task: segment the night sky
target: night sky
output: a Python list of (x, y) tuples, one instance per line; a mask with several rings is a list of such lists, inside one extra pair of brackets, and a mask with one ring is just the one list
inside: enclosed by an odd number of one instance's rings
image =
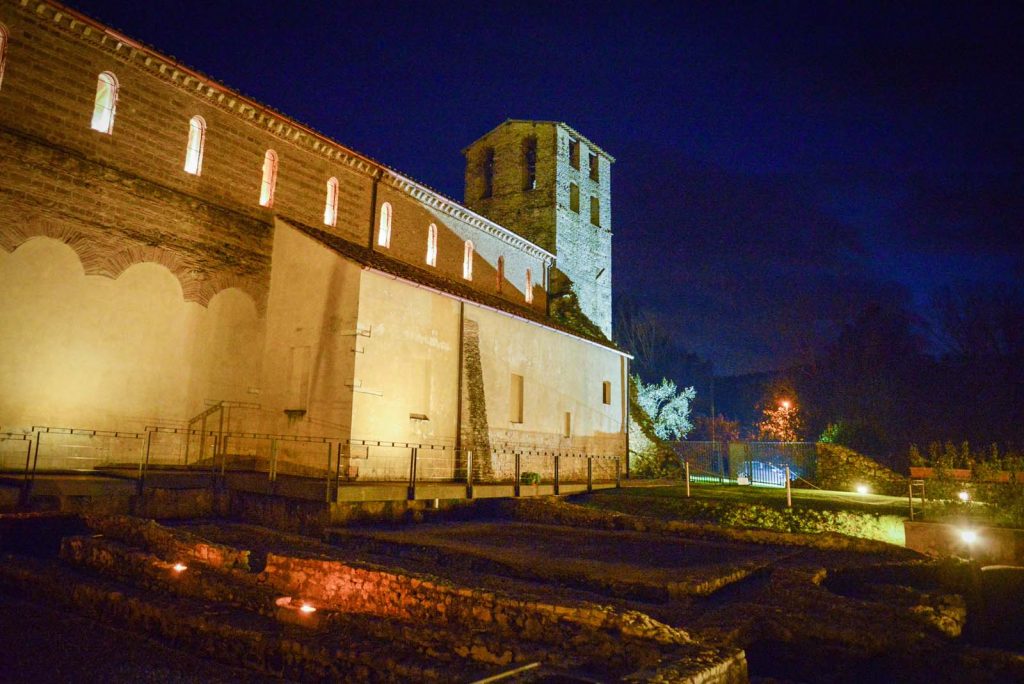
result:
[(684, 346), (713, 361), (718, 375), (781, 368), (834, 333), (838, 326), (875, 298), (899, 299), (920, 312), (934, 288), (960, 280), (1022, 281), (1024, 265), (1024, 3), (939, 3), (581, 3), (355, 3), (75, 0), (71, 6), (457, 200), (464, 194), (461, 149), (508, 117), (566, 121), (618, 159), (613, 171), (614, 294), (634, 297), (671, 327)]

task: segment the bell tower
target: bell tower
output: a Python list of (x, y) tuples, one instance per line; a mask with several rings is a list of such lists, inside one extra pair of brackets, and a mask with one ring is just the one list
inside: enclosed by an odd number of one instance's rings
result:
[(556, 255), (558, 269), (568, 277), (583, 313), (610, 338), (612, 325), (610, 169), (615, 159), (563, 122), (508, 120), (466, 147), (465, 206), (513, 231)]

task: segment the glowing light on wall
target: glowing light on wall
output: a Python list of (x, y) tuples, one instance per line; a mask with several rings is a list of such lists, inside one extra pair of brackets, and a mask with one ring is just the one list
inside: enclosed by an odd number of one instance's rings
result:
[(278, 159), (276, 153), (272, 150), (266, 150), (262, 171), (260, 198), (259, 202), (261, 206), (269, 208), (273, 206), (274, 196), (276, 186)]
[(9, 34), (6, 28), (3, 24), (0, 24), (0, 86), (2, 86), (3, 77), (6, 60), (6, 54)]
[(183, 572), (187, 569), (186, 565), (180, 562), (173, 564), (172, 569), (174, 572), (179, 574)]
[(377, 244), (388, 249), (390, 245), (392, 226), (392, 207), (389, 202), (385, 202), (381, 205), (378, 237)]
[(201, 175), (203, 156), (205, 141), (206, 123), (202, 116), (193, 116), (189, 123), (189, 128), (188, 141), (184, 169), (187, 173), (198, 176)]
[(116, 77), (110, 72), (103, 72), (98, 77), (91, 127), (92, 129), (105, 134), (112, 134), (119, 86)]
[(472, 241), (467, 240), (464, 245), (463, 278), (468, 281), (471, 281), (473, 276), (473, 263), (474, 245)]
[(533, 301), (533, 287), (532, 274), (530, 269), (527, 269), (525, 279), (525, 299), (526, 303), (531, 304)]
[(337, 206), (339, 186), (337, 178), (333, 177), (327, 181), (326, 188), (326, 196), (324, 214), (324, 224), (330, 226), (336, 226), (337, 218)]
[(432, 223), (428, 226), (427, 246), (426, 257), (425, 261), (428, 266), (436, 267), (437, 255), (438, 230), (436, 225)]

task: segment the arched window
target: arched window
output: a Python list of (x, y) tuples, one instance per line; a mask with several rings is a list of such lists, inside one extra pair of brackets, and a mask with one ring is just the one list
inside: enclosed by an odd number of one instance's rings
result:
[(103, 72), (98, 77), (91, 127), (92, 129), (105, 134), (112, 134), (115, 115), (118, 90), (118, 83), (116, 77), (110, 72)]
[(384, 202), (381, 206), (377, 245), (388, 248), (390, 247), (392, 223), (392, 207), (389, 202)]
[(9, 34), (6, 28), (3, 24), (0, 24), (0, 86), (2, 86), (3, 77), (6, 58), (7, 47), (9, 40)]
[(468, 281), (472, 281), (473, 269), (473, 262), (474, 246), (472, 241), (467, 240), (464, 245), (463, 278)]
[(526, 269), (525, 286), (525, 299), (526, 303), (531, 304), (533, 301), (533, 289), (532, 274), (530, 269)]
[(437, 252), (438, 230), (436, 225), (431, 223), (428, 228), (426, 259), (426, 264), (436, 268)]
[(188, 140), (184, 170), (188, 173), (195, 175), (201, 175), (206, 128), (206, 123), (203, 117), (196, 115), (189, 121), (189, 129)]
[(497, 261), (496, 278), (496, 289), (499, 293), (502, 291), (504, 278), (504, 260), (503, 256), (499, 256)]
[(260, 196), (260, 205), (268, 208), (273, 206), (277, 175), (278, 158), (276, 154), (273, 150), (267, 150), (265, 154), (262, 170), (262, 176)]
[(337, 178), (333, 177), (327, 181), (326, 188), (326, 198), (324, 214), (324, 223), (329, 226), (335, 226), (337, 221), (337, 204), (339, 187)]

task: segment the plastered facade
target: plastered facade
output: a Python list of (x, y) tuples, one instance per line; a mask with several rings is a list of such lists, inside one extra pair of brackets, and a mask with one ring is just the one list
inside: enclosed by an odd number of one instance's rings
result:
[[(259, 407), (231, 427), (289, 434), (456, 444), (463, 441), (469, 409), (460, 395), (463, 320), (477, 320), (487, 415), (501, 416), (509, 340), (530, 351), (535, 376), (568, 374), (563, 393), (536, 392), (535, 417), (521, 429), (558, 440), (562, 405), (602, 402), (595, 367), (622, 391), (620, 353), (566, 333), (546, 319), (548, 273), (555, 263), (551, 251), (414, 181), (60, 5), (34, 0), (0, 0), (0, 25), (8, 36), (0, 98), (0, 312), (5, 324), (0, 332), (0, 430), (22, 431), (38, 425), (139, 431), (150, 425), (180, 426), (210, 401), (229, 400)], [(98, 74), (114, 73), (120, 87), (111, 135), (90, 129)], [(621, 411), (608, 410), (610, 421), (579, 422), (579, 439), (599, 437), (606, 452), (622, 450)], [(184, 172), (189, 119), (198, 115), (207, 123), (201, 175)], [(272, 207), (260, 206), (261, 169), (266, 151), (274, 150), (279, 163)], [(338, 182), (337, 221), (324, 223), (327, 181)], [(386, 203), (392, 212), (390, 241), (380, 245), (381, 214)], [(473, 241), (472, 279), (462, 277), (466, 240)], [(426, 263), (429, 226), (437, 231), (436, 264)], [(510, 428), (498, 420), (486, 427), (500, 434)], [(527, 270), (532, 274), (531, 298), (525, 293)]]

